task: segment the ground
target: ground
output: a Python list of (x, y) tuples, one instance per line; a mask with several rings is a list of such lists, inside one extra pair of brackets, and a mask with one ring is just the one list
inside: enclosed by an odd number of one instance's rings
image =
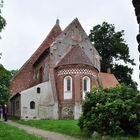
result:
[[(17, 120), (13, 123), (19, 123), (17, 124), (18, 126), (20, 122), (21, 128), (22, 126), (28, 128), (28, 126), (33, 126), (30, 128), (34, 127), (37, 128), (37, 130), (38, 131), (33, 131), (33, 133), (37, 135), (38, 132), (39, 134), (40, 129), (41, 129), (41, 131), (43, 130), (46, 135), (50, 133), (47, 132), (49, 131), (47, 130), (55, 132), (63, 133), (63, 135), (60, 134), (64, 139), (61, 138), (60, 140), (77, 140), (75, 139), (87, 140), (89, 139), (83, 137), (82, 133), (81, 133), (79, 128), (77, 124), (78, 122), (78, 120), (37, 120), (23, 121), (19, 120), (18, 122)], [(106, 140), (140, 140), (140, 137), (132, 138), (134, 137), (125, 137), (119, 136), (115, 137), (107, 136), (99, 136), (95, 138), (90, 138), (89, 140), (101, 140), (101, 139)], [(56, 136), (56, 139), (53, 138), (52, 140), (54, 139), (55, 140), (59, 140), (57, 134), (59, 133), (54, 133), (51, 135)], [(65, 136), (68, 135), (69, 135), (74, 137)], [(10, 140), (8, 139), (1, 139), (4, 140)], [(27, 130), (28, 132), (30, 131), (28, 130)], [(43, 140), (41, 139), (40, 139), (38, 140)], [(40, 128), (39, 130), (38, 128)], [(31, 138), (30, 140), (32, 140)], [(65, 134), (67, 135), (64, 135)], [(63, 137), (64, 136), (66, 137)], [(74, 138), (75, 137), (77, 138)]]

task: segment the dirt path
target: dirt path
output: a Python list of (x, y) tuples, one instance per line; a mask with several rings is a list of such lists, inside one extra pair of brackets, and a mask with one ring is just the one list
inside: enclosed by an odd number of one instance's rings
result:
[(44, 137), (42, 138), (47, 138), (51, 140), (80, 140), (73, 137), (58, 133), (54, 132), (52, 132), (36, 128), (25, 125), (22, 125), (9, 120), (6, 122), (5, 121), (6, 124), (17, 127), (17, 128), (22, 129), (29, 133), (34, 135)]

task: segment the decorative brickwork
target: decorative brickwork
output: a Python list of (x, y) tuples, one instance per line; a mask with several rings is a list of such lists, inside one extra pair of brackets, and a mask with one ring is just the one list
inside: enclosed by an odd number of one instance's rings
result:
[[(53, 119), (66, 118), (73, 118), (78, 119), (81, 113), (81, 107), (85, 96), (87, 92), (90, 92), (93, 86), (98, 88), (100, 83), (109, 87), (110, 83), (102, 80), (103, 78), (105, 79), (106, 75), (102, 76), (98, 76), (100, 72), (100, 62), (101, 58), (99, 54), (88, 38), (80, 23), (77, 18), (70, 23), (66, 29), (62, 32), (58, 21), (42, 44), (26, 63), (24, 64), (16, 75), (11, 81), (11, 92), (14, 96), (11, 96), (11, 105), (16, 99), (16, 93), (19, 93), (21, 98), (21, 112), (17, 114), (23, 119), (27, 119), (26, 116), (28, 116), (28, 119), (38, 118), (45, 119), (49, 118)], [(34, 101), (36, 105), (34, 111), (30, 109), (30, 101)], [(112, 75), (109, 75), (110, 79), (112, 79)], [(39, 87), (40, 92), (36, 91)], [(12, 108), (12, 113), (14, 112), (14, 108)], [(24, 112), (26, 108), (28, 111)], [(114, 78), (111, 83), (113, 83)], [(115, 86), (116, 83), (112, 85)]]
[(93, 73), (93, 71), (88, 69), (84, 69), (80, 68), (81, 69), (65, 69), (58, 71), (58, 76), (61, 75), (67, 75), (80, 74), (85, 75), (83, 74), (87, 75), (91, 75), (97, 77), (97, 74), (96, 76), (94, 71)]
[[(36, 70), (35, 72), (35, 70), (34, 63), (35, 65), (38, 59), (39, 61), (40, 56), (50, 47), (50, 45), (61, 32), (62, 32), (60, 27), (57, 23), (52, 29), (46, 38), (43, 42), (35, 52), (20, 69), (16, 75), (15, 75), (11, 81), (10, 90), (11, 88), (11, 94), (15, 94), (31, 87), (34, 86), (39, 83), (38, 79), (37, 77), (39, 76), (35, 76), (35, 74), (38, 75)], [(42, 61), (38, 64), (41, 65), (44, 67), (45, 64), (42, 64), (43, 61)]]

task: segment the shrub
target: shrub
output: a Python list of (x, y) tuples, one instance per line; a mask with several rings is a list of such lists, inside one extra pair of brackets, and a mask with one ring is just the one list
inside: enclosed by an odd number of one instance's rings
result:
[(95, 131), (101, 134), (106, 135), (118, 135), (122, 134), (131, 135), (135, 136), (138, 135), (139, 131), (138, 125), (140, 125), (140, 93), (137, 91), (131, 88), (124, 85), (120, 85), (116, 87), (108, 89), (94, 89), (93, 88), (92, 93), (87, 93), (82, 109), (83, 111), (82, 115), (79, 120), (79, 124), (80, 128), (87, 136), (91, 136)]

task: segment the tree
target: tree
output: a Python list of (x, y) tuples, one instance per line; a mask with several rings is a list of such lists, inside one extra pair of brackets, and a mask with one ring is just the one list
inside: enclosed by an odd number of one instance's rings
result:
[[(0, 0), (0, 32), (3, 30), (6, 25), (6, 21), (5, 20), (2, 16), (1, 13), (1, 9), (3, 6), (3, 0)], [(1, 58), (2, 53), (0, 51), (0, 60)], [(1, 35), (0, 38), (1, 40)]]
[(3, 6), (3, 2), (4, 1), (0, 0), (0, 32), (3, 30), (6, 24), (6, 22), (4, 18), (3, 18), (1, 14), (2, 14), (1, 9)]
[(9, 96), (10, 92), (9, 88), (10, 84), (10, 79), (14, 76), (17, 71), (15, 70), (9, 71), (4, 68), (3, 65), (0, 64), (0, 105), (1, 105), (8, 101)]
[(135, 136), (139, 135), (139, 130), (140, 130), (139, 126), (140, 122), (140, 93), (136, 90), (128, 86), (122, 84), (114, 88), (106, 89), (93, 89), (92, 93), (87, 93), (84, 103), (82, 107), (83, 114), (81, 116), (79, 120), (79, 124), (80, 128), (87, 136), (91, 136), (94, 132), (95, 131), (103, 135), (131, 135)]
[(137, 88), (137, 83), (133, 81), (131, 76), (133, 72), (133, 69), (128, 67), (129, 66), (120, 64), (120, 60), (121, 61), (126, 64), (128, 64), (135, 65), (134, 60), (135, 59), (130, 59), (129, 50), (128, 46), (123, 38), (124, 32), (123, 30), (121, 31), (116, 32), (115, 29), (114, 25), (110, 24), (106, 23), (108, 22), (103, 22), (102, 25), (98, 25), (93, 27), (93, 28), (90, 32), (89, 37), (92, 43), (93, 41), (95, 46), (102, 58), (101, 63), (101, 71), (103, 72), (107, 72), (108, 67), (110, 70), (111, 68), (112, 74), (113, 72), (120, 83), (125, 83), (128, 85), (132, 86), (133, 88)]

